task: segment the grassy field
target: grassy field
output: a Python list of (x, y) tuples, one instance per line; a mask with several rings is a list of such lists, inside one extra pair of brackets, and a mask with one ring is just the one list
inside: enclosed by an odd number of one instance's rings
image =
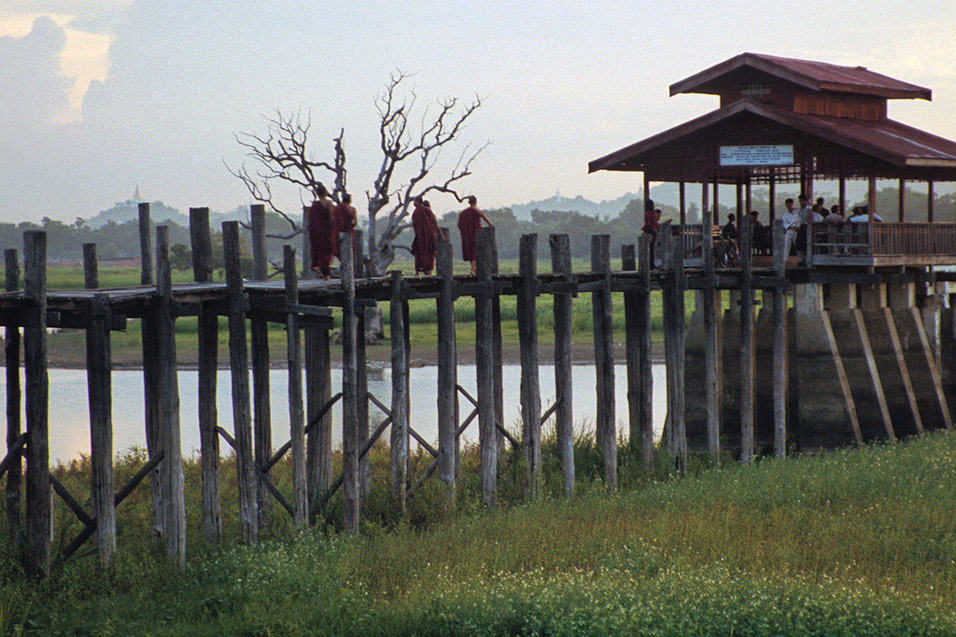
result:
[[(7, 545), (0, 575), (0, 630), (3, 634), (422, 635), (956, 635), (956, 436), (939, 432), (917, 440), (744, 466), (696, 464), (689, 476), (677, 477), (660, 468), (649, 476), (622, 450), (622, 492), (608, 496), (596, 477), (600, 464), (592, 444), (582, 437), (576, 446), (581, 492), (571, 502), (550, 496), (535, 504), (521, 501), (521, 467), (506, 467), (501, 478), (503, 507), (486, 513), (477, 507), (476, 450), (466, 450), (458, 515), (442, 514), (434, 482), (414, 499), (408, 519), (393, 519), (385, 507), (385, 449), (376, 449), (368, 516), (359, 538), (341, 537), (332, 522), (339, 515), (334, 506), (325, 528), (295, 534), (277, 512), (259, 547), (239, 547), (233, 494), (224, 495), (227, 542), (216, 548), (202, 546), (196, 513), (199, 486), (195, 466), (187, 466), (190, 557), (185, 571), (170, 568), (148, 536), (146, 490), (120, 509), (118, 562), (111, 568), (101, 568), (90, 554), (58, 567), (51, 580), (36, 585), (25, 580)], [(552, 440), (546, 446), (546, 483), (551, 493), (560, 479)], [(80, 463), (58, 469), (60, 479), (77, 488), (85, 467)], [(143, 459), (133, 452), (118, 465), (122, 476), (132, 472)], [(57, 538), (76, 531), (59, 512)], [(278, 479), (288, 489), (283, 468)]]
[[(414, 349), (413, 358), (431, 358), (437, 346), (436, 307), (433, 300), (412, 300), (410, 304), (410, 337)], [(61, 330), (51, 335), (48, 346), (52, 363), (69, 366), (85, 364), (85, 332), (78, 330)], [(111, 345), (114, 361), (120, 365), (136, 365), (141, 363), (141, 334), (139, 321), (130, 320), (126, 332), (113, 332)], [(573, 340), (585, 346), (592, 342), (592, 312), (590, 295), (584, 294), (573, 300)], [(196, 318), (184, 317), (176, 321), (177, 354), (181, 362), (195, 362), (197, 354)], [(466, 297), (458, 300), (455, 307), (458, 340), (465, 349), (475, 341), (474, 300)], [(81, 267), (61, 266), (48, 269), (48, 288), (52, 290), (83, 288), (83, 272)], [(135, 267), (104, 267), (98, 272), (101, 288), (139, 285), (139, 269)], [(537, 312), (540, 345), (547, 346), (554, 343), (552, 297), (545, 295), (538, 299)], [(516, 297), (501, 298), (502, 340), (506, 345), (518, 343)], [(623, 295), (617, 292), (613, 296), (613, 325), (618, 341), (623, 341), (624, 329)], [(652, 294), (652, 329), (655, 342), (662, 342), (662, 311), (660, 294)], [(286, 340), (283, 325), (270, 323), (270, 348), (277, 352), (284, 350)], [(389, 360), (391, 347), (387, 342), (368, 349), (369, 359)], [(224, 348), (228, 341), (226, 317), (220, 317), (220, 343)], [(517, 272), (517, 261), (510, 260), (500, 263), (501, 272)], [(173, 283), (192, 281), (191, 273), (174, 271)], [(590, 265), (583, 260), (574, 260), (575, 271), (588, 271)], [(692, 312), (694, 300), (692, 295), (686, 295), (687, 316)], [(389, 304), (383, 306), (385, 330), (388, 334)], [(539, 271), (550, 271), (550, 262), (539, 263)], [(467, 273), (467, 264), (458, 264), (456, 272)], [(336, 326), (340, 325), (341, 312), (335, 311)], [(617, 261), (611, 267), (621, 267)], [(334, 348), (332, 353), (338, 356), (338, 350)], [(223, 278), (220, 271), (216, 278)]]

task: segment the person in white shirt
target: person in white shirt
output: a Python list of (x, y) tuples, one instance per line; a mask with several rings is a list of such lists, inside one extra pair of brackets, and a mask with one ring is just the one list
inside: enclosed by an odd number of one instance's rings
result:
[[(868, 223), (869, 221), (868, 206), (858, 206), (853, 209), (854, 214), (847, 220), (852, 223)], [(878, 215), (874, 213), (873, 218), (874, 222), (883, 222), (882, 218)]]
[(801, 223), (801, 219), (798, 211), (794, 209), (794, 202), (792, 198), (789, 198), (785, 200), (786, 210), (782, 216), (782, 222), (785, 232), (784, 258), (789, 256), (794, 245)]

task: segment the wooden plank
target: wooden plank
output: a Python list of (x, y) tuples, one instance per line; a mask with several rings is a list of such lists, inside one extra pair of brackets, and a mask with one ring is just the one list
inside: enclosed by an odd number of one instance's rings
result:
[[(476, 344), (475, 348), (476, 366), (476, 378), (478, 398), (479, 440), (481, 459), (482, 504), (488, 508), (497, 506), (497, 472), (499, 443), (496, 434), (494, 336), (494, 323), (492, 298), (490, 294), (485, 293), (475, 296)], [(493, 228), (482, 228), (476, 232), (476, 270), (479, 281), (491, 283), (494, 233)]]
[(175, 337), (175, 318), (173, 314), (172, 301), (171, 269), (169, 259), (169, 226), (158, 226), (157, 231), (157, 264), (156, 289), (160, 299), (157, 307), (158, 383), (158, 399), (159, 407), (158, 434), (164, 454), (164, 460), (159, 466), (161, 474), (167, 556), (182, 568), (185, 564), (186, 546), (186, 517), (180, 431), (178, 377)]
[[(220, 447), (217, 433), (218, 417), (216, 402), (218, 362), (218, 318), (216, 309), (207, 301), (201, 305), (197, 321), (198, 353), (198, 414), (200, 437), (200, 452), (204, 538), (209, 543), (218, 543), (222, 534), (222, 518), (219, 481)], [(211, 282), (212, 277), (212, 250), (208, 207), (190, 208), (190, 233), (194, 281), (201, 283)]]
[(231, 221), (222, 224), (229, 312), (228, 319), (232, 400), (239, 501), (239, 516), (242, 535), (246, 545), (258, 544), (257, 478), (252, 449), (252, 426), (250, 410), (250, 392), (249, 387), (244, 290), (239, 257), (239, 222)]
[(741, 213), (738, 218), (741, 269), (740, 284), (741, 293), (740, 310), (741, 341), (740, 354), (740, 393), (741, 461), (744, 465), (752, 462), (754, 454), (754, 380), (755, 351), (754, 316), (754, 296), (752, 278), (752, 235), (750, 217), (745, 210), (739, 208)]
[[(272, 455), (272, 441), (270, 383), (270, 358), (268, 332), (268, 320), (252, 315), (250, 322), (252, 377), (253, 432), (255, 461), (257, 466), (262, 467)], [(266, 226), (265, 209), (263, 204), (251, 204), (250, 211), (253, 265), (252, 279), (256, 281), (268, 281), (268, 255), (266, 245)], [(257, 496), (260, 527), (264, 525), (271, 511), (271, 491), (265, 481), (258, 480)]]
[(23, 335), (26, 400), (26, 425), (29, 438), (26, 455), (26, 571), (35, 577), (46, 578), (50, 575), (51, 529), (52, 515), (50, 493), (48, 423), (48, 392), (46, 322), (46, 233), (41, 231), (26, 231), (24, 235), (24, 298), (29, 302), (23, 310), (26, 315)]
[(862, 310), (852, 310), (854, 316), (858, 334), (862, 344), (863, 352), (883, 422), (888, 438), (896, 442), (896, 438), (884, 391), (867, 329), (863, 318)]
[[(558, 406), (555, 412), (555, 425), (561, 463), (565, 497), (572, 498), (574, 491), (575, 475), (573, 429), (572, 340), (572, 295), (568, 292), (554, 294), (553, 306), (554, 326), (554, 363), (556, 402)], [(569, 236), (565, 234), (552, 234), (549, 238), (553, 273), (568, 278), (572, 277), (572, 271)]]
[[(286, 319), (287, 343), (288, 393), (290, 420), (290, 445), (292, 452), (293, 493), (292, 512), (295, 528), (304, 528), (308, 523), (309, 504), (306, 475), (303, 391), (302, 378), (302, 360), (298, 317), (295, 313), (289, 312)], [(286, 243), (283, 254), (283, 269), (287, 303), (291, 306), (298, 305), (298, 287), (295, 250)], [(268, 467), (263, 467), (264, 471), (268, 471)]]
[(349, 534), (358, 534), (361, 508), (358, 466), (358, 451), (359, 447), (357, 415), (357, 379), (355, 282), (352, 255), (352, 237), (346, 233), (341, 233), (339, 237), (340, 267), (342, 295), (342, 382), (343, 452), (344, 493), (343, 514), (344, 531)]
[[(7, 430), (6, 435), (9, 463), (5, 491), (7, 526), (12, 547), (20, 540), (22, 520), (21, 519), (23, 468), (22, 454), (13, 452), (15, 441), (22, 439), (21, 406), (20, 362), (21, 335), (19, 327), (8, 325), (5, 329), (6, 404)], [(15, 293), (20, 287), (20, 267), (17, 249), (6, 249), (5, 254), (5, 267), (6, 291)]]
[[(890, 338), (891, 345), (899, 368), (904, 388), (917, 431), (920, 436), (924, 433), (923, 423), (919, 410), (915, 392), (905, 359), (904, 354), (895, 321), (893, 317), (893, 312), (890, 307), (883, 308), (884, 316)], [(920, 324), (919, 329), (923, 329)]]
[(614, 491), (617, 487), (617, 442), (615, 413), (612, 308), (610, 289), (610, 235), (592, 235), (591, 240), (591, 270), (600, 276), (605, 284), (604, 290), (592, 293), (592, 306), (594, 329), (594, 344), (597, 394), (596, 433), (597, 442), (603, 458), (603, 475), (607, 489)]
[[(445, 486), (445, 509), (454, 509), (456, 497), (456, 454), (457, 442), (454, 434), (457, 427), (457, 394), (455, 388), (457, 384), (457, 348), (454, 311), (455, 285), (453, 270), (453, 255), (452, 244), (446, 240), (438, 242), (436, 258), (436, 272), (440, 279), (440, 293), (437, 298), (437, 332), (438, 338), (437, 353), (438, 391), (437, 400), (438, 416), (439, 478)], [(446, 230), (445, 237), (449, 236)]]
[(537, 234), (525, 234), (519, 240), (519, 273), (521, 278), (517, 300), (517, 315), (521, 370), (520, 403), (523, 425), (522, 445), (525, 452), (527, 479), (526, 491), (533, 499), (541, 496), (541, 433), (540, 429), (541, 409), (538, 365), (537, 295)]
[[(787, 429), (786, 425), (787, 411), (786, 407), (788, 379), (787, 342), (787, 322), (786, 293), (783, 287), (774, 287), (773, 292), (773, 378), (774, 452), (776, 457), (781, 458), (787, 454)], [(782, 220), (776, 218), (773, 222), (773, 262), (774, 274), (782, 279), (785, 277), (786, 256), (784, 252), (785, 236)]]
[(828, 312), (822, 312), (821, 317), (828, 344), (836, 367), (837, 375), (844, 398), (844, 402), (855, 438), (858, 445), (863, 445), (863, 440), (860, 425), (848, 379), (829, 316)]
[(391, 491), (393, 503), (400, 517), (405, 515), (409, 443), (407, 401), (407, 386), (408, 362), (406, 356), (404, 316), (402, 309), (404, 286), (400, 271), (392, 271), (391, 275), (392, 283), (392, 299), (390, 305), (390, 328), (392, 344), (391, 356), (392, 372), (392, 398), (390, 414), (392, 419), (391, 434)]
[[(116, 521), (113, 497), (113, 454), (111, 408), (112, 404), (111, 375), (110, 309), (107, 295), (99, 294), (94, 299), (91, 314), (91, 325), (87, 332), (87, 354), (88, 400), (90, 415), (91, 441), (91, 470), (92, 474), (91, 497), (92, 510), (97, 520), (96, 543), (100, 559), (107, 564), (112, 563), (116, 547)], [(87, 279), (89, 284), (95, 279)]]

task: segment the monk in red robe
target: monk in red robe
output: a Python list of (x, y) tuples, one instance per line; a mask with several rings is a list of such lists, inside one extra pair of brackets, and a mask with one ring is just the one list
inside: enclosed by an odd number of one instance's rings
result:
[(328, 280), (331, 275), (331, 262), (337, 253), (338, 225), (332, 203), (328, 198), (328, 191), (321, 183), (318, 187), (319, 198), (313, 203), (308, 212), (308, 228), (311, 256), (311, 268), (322, 278)]
[(412, 216), (412, 224), (415, 236), (411, 246), (411, 251), (415, 258), (415, 274), (420, 274), (430, 275), (434, 267), (437, 245), (436, 234), (444, 240), (444, 236), (437, 224), (437, 220), (428, 201), (423, 201), (421, 197), (417, 197), (414, 201), (415, 207)]
[(470, 262), (471, 268), (471, 274), (476, 274), (475, 236), (476, 232), (481, 226), (482, 219), (489, 227), (494, 226), (484, 213), (476, 207), (477, 199), (474, 195), (467, 197), (469, 207), (462, 211), (459, 216), (458, 225), (462, 241), (462, 259)]
[[(353, 251), (354, 253), (354, 242), (355, 228), (357, 224), (357, 215), (356, 210), (351, 204), (351, 195), (344, 192), (341, 203), (334, 207), (334, 217), (336, 221), (338, 232), (343, 233), (349, 233), (352, 237)], [(340, 257), (339, 252), (338, 237), (336, 237), (335, 246), (335, 256)]]

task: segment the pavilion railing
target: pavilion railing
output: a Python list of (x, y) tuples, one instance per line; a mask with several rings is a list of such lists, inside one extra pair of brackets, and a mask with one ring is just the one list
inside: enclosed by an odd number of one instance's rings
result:
[(872, 230), (869, 223), (850, 223), (838, 224), (820, 223), (812, 225), (812, 251), (814, 255), (867, 255), (875, 257), (892, 256), (956, 256), (956, 223), (892, 223), (882, 222), (873, 224)]

